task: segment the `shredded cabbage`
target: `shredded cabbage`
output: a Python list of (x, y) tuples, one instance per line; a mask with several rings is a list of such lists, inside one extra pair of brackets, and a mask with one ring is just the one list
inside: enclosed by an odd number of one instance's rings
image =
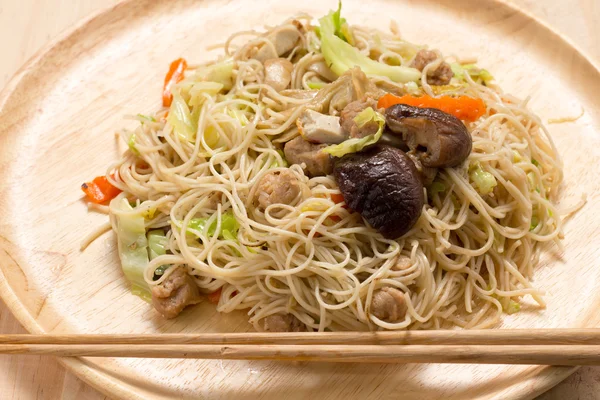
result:
[(346, 140), (339, 144), (329, 146), (321, 150), (335, 157), (341, 157), (347, 154), (361, 151), (365, 147), (376, 143), (381, 138), (385, 124), (385, 119), (383, 115), (369, 107), (359, 113), (354, 119), (360, 129), (362, 127), (367, 123), (373, 121), (377, 123), (379, 127), (377, 133), (360, 138), (354, 138)]
[[(232, 212), (226, 212), (221, 215), (221, 230), (218, 236), (221, 239), (229, 239), (236, 240), (237, 235), (239, 228), (239, 223)], [(204, 233), (208, 237), (212, 237), (216, 234), (217, 222), (215, 218), (207, 228), (208, 218), (195, 218), (190, 220), (188, 226), (188, 230), (191, 229), (195, 231)], [(192, 230), (191, 233), (195, 233)]]
[(144, 218), (142, 214), (133, 212), (133, 208), (129, 203), (126, 198), (118, 197), (111, 201), (110, 208), (114, 210), (113, 214), (116, 220), (116, 230), (119, 255), (123, 272), (131, 284), (131, 290), (133, 294), (138, 296), (147, 301), (151, 301), (151, 296), (149, 287), (144, 278), (144, 271), (149, 261), (148, 242), (146, 235)]
[(162, 230), (153, 230), (148, 232), (147, 237), (148, 242), (149, 254), (151, 260), (161, 255), (165, 255), (167, 246), (167, 238)]
[(414, 68), (399, 66), (393, 66), (378, 62), (360, 53), (359, 50), (339, 37), (345, 37), (342, 31), (342, 26), (346, 21), (340, 17), (341, 5), (341, 1), (337, 11), (332, 11), (326, 16), (320, 19), (321, 51), (328, 65), (335, 74), (340, 75), (357, 65), (366, 75), (386, 76), (396, 82), (415, 82), (419, 80), (421, 76), (421, 72)]
[(317, 90), (323, 88), (326, 84), (325, 82), (319, 81), (308, 81), (307, 84), (309, 88), (314, 90), (317, 89)]
[(225, 61), (207, 66), (201, 66), (196, 69), (195, 78), (196, 81), (218, 83), (222, 85), (222, 90), (230, 90), (233, 86), (234, 79), (233, 76), (234, 62), (230, 59)]
[(439, 181), (433, 181), (427, 188), (427, 192), (429, 196), (433, 196), (438, 193), (443, 193), (446, 189), (446, 187), (444, 183)]
[(477, 190), (479, 194), (484, 195), (490, 194), (497, 185), (497, 182), (494, 176), (490, 173), (482, 169), (479, 163), (476, 163), (470, 174), (471, 179), (475, 185)]
[(503, 307), (504, 311), (508, 314), (510, 315), (520, 311), (521, 307), (519, 303), (512, 300), (509, 300), (508, 305), (505, 307)]
[(156, 120), (154, 117), (145, 115), (143, 114), (137, 114), (138, 119), (142, 124), (145, 122), (156, 122)]
[(189, 141), (193, 141), (197, 130), (197, 120), (194, 124), (188, 105), (178, 91), (173, 91), (173, 99), (167, 119), (167, 121), (173, 128), (176, 133), (183, 139)]
[(452, 63), (451, 68), (454, 74), (454, 77), (461, 81), (464, 81), (464, 74), (468, 73), (473, 80), (478, 83), (482, 84), (487, 85), (493, 81), (494, 77), (487, 70), (479, 68), (476, 64), (468, 64), (462, 65), (458, 63)]
[(136, 134), (134, 133), (132, 133), (129, 138), (128, 141), (128, 146), (132, 153), (137, 156), (140, 156), (140, 154), (137, 148), (136, 147)]

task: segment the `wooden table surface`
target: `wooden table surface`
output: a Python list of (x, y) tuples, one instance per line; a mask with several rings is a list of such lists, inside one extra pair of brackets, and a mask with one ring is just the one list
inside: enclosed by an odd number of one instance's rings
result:
[[(0, 0), (0, 65), (0, 88), (4, 85), (24, 62), (59, 33), (71, 26), (81, 18), (101, 8), (114, 4), (116, 0)], [(24, 356), (0, 356), (0, 399), (60, 399), (95, 400), (107, 398), (68, 372), (52, 357)], [(508, 0), (528, 11), (566, 35), (593, 59), (596, 65), (600, 65), (600, 0)], [(600, 367), (587, 367), (581, 369), (575, 374), (542, 396), (537, 400), (572, 399), (591, 400), (600, 399)], [(0, 300), (0, 333), (26, 333), (23, 329)]]

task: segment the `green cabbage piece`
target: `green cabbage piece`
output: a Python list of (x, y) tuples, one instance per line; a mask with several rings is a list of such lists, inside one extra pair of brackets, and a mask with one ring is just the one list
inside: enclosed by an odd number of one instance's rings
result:
[(509, 300), (508, 305), (505, 307), (503, 306), (504, 311), (508, 314), (511, 315), (520, 311), (521, 309), (521, 307), (519, 303), (512, 300)]
[(139, 120), (142, 124), (145, 122), (156, 122), (156, 120), (154, 117), (145, 115), (143, 114), (137, 114), (137, 116)]
[(129, 148), (134, 155), (139, 156), (140, 156), (140, 152), (139, 151), (136, 147), (136, 134), (134, 133), (132, 133), (129, 138), (127, 143)]
[[(119, 257), (121, 261), (121, 266), (125, 276), (131, 284), (131, 290), (133, 294), (138, 296), (147, 301), (151, 301), (151, 296), (149, 287), (144, 278), (144, 271), (149, 262), (148, 243), (146, 235), (144, 216), (140, 213), (131, 213), (134, 209), (129, 203), (126, 198), (118, 197), (111, 201), (110, 208), (116, 211), (114, 214), (116, 219), (116, 231)], [(126, 213), (121, 213), (117, 211), (123, 211)]]
[(490, 84), (495, 78), (485, 69), (480, 69), (477, 65), (473, 64), (468, 64), (462, 65), (458, 63), (453, 63), (450, 65), (454, 75), (454, 77), (461, 81), (465, 81), (464, 74), (468, 73), (473, 80), (478, 83), (482, 83), (486, 85)]
[(309, 81), (307, 84), (309, 88), (314, 90), (317, 89), (317, 90), (323, 88), (327, 83), (320, 81)]
[(165, 255), (167, 248), (168, 244), (166, 236), (162, 230), (153, 230), (148, 232), (147, 236), (149, 251), (150, 260), (151, 260), (161, 255)]
[(479, 194), (484, 195), (490, 194), (497, 185), (497, 182), (494, 176), (490, 173), (482, 169), (479, 163), (476, 163), (474, 167), (472, 168), (470, 173), (470, 177), (472, 181), (475, 185), (475, 187)]
[(446, 189), (446, 187), (444, 183), (439, 181), (434, 181), (427, 187), (427, 191), (429, 195), (429, 196), (433, 197), (435, 194), (439, 193), (443, 193)]
[(234, 64), (233, 60), (228, 60), (211, 65), (198, 67), (195, 73), (195, 80), (203, 82), (214, 82), (223, 85), (222, 89), (228, 91), (233, 87), (234, 78), (233, 75)]
[(421, 72), (416, 69), (402, 66), (393, 66), (378, 62), (360, 53), (359, 50), (343, 40), (340, 36), (345, 38), (342, 27), (346, 20), (340, 17), (341, 7), (341, 1), (337, 11), (332, 11), (326, 16), (320, 19), (321, 52), (324, 57), (326, 62), (333, 72), (339, 75), (352, 68), (358, 66), (366, 75), (388, 76), (392, 81), (399, 82), (415, 82), (419, 80), (421, 76)]
[(368, 122), (375, 121), (379, 126), (378, 131), (374, 134), (366, 136), (362, 138), (356, 138), (348, 139), (336, 145), (332, 145), (321, 150), (335, 157), (341, 157), (347, 154), (361, 151), (365, 147), (376, 143), (381, 138), (385, 124), (385, 119), (383, 115), (369, 107), (359, 113), (354, 119), (360, 129), (362, 127)]
[[(221, 230), (218, 237), (221, 239), (230, 240), (236, 240), (239, 227), (239, 223), (231, 211), (221, 214)], [(212, 237), (215, 235), (217, 226), (217, 219), (213, 220), (211, 224), (207, 227), (208, 218), (194, 218), (189, 221), (188, 228), (196, 231), (205, 233), (208, 237)]]
[(189, 141), (194, 141), (195, 136), (197, 129), (197, 118), (195, 123), (194, 121), (188, 105), (178, 91), (173, 91), (173, 99), (167, 119), (167, 121), (173, 128), (176, 133), (183, 139)]

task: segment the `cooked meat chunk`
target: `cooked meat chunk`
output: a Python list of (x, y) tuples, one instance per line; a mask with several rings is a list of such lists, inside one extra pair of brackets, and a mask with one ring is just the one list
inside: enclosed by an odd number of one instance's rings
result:
[(340, 118), (340, 123), (345, 132), (349, 134), (350, 137), (355, 138), (362, 138), (366, 136), (374, 134), (378, 131), (379, 127), (378, 123), (374, 121), (370, 121), (360, 127), (355, 120), (355, 117), (367, 108), (371, 107), (373, 110), (377, 110), (377, 101), (370, 97), (363, 100), (357, 100), (350, 103), (341, 111)]
[(337, 144), (342, 142), (348, 138), (347, 133), (343, 131), (340, 125), (340, 118), (335, 116), (331, 116), (319, 113), (306, 108), (297, 120), (296, 124), (303, 138), (308, 141), (314, 143), (318, 143)]
[(362, 152), (349, 154), (335, 161), (334, 176), (345, 201), (350, 208), (360, 213), (371, 226), (381, 232), (383, 236), (389, 239), (396, 239), (410, 230), (418, 220), (424, 203), (423, 186), (420, 179), (419, 174), (411, 160), (400, 150), (391, 146), (375, 145)]
[(178, 267), (160, 284), (153, 287), (151, 291), (152, 303), (155, 309), (164, 317), (169, 319), (174, 318), (187, 306), (199, 303), (201, 299), (200, 293), (198, 287), (191, 276), (188, 275), (182, 267)]
[(424, 167), (455, 167), (464, 161), (470, 153), (472, 148), (472, 138), (465, 126), (459, 119), (438, 109), (415, 107), (403, 104), (396, 104), (386, 109), (385, 113), (386, 119), (386, 125), (390, 132), (401, 135), (402, 139), (418, 157)]
[(266, 43), (260, 46), (253, 57), (259, 61), (264, 63), (267, 60), (283, 56), (291, 51), (298, 43), (301, 39), (302, 35), (297, 25), (294, 24), (290, 25), (286, 25), (282, 28), (271, 31), (264, 37), (271, 43)]
[[(449, 64), (442, 61), (440, 65), (434, 70), (427, 71), (427, 79), (428, 83), (434, 85), (445, 85), (449, 83), (454, 74)], [(415, 58), (411, 64), (411, 66), (421, 71), (429, 64), (437, 60), (437, 54), (433, 51), (422, 49), (416, 54)]]
[(397, 289), (392, 287), (383, 287), (383, 288), (374, 293), (373, 296), (370, 309), (370, 313), (376, 317), (387, 322), (399, 322), (405, 319), (407, 308), (404, 293)]
[(306, 332), (307, 330), (306, 325), (303, 323), (296, 317), (292, 314), (274, 314), (264, 318), (264, 330), (270, 332)]
[(289, 60), (282, 58), (275, 58), (264, 61), (265, 75), (265, 83), (273, 87), (278, 92), (287, 88), (291, 81), (291, 76), (293, 69), (293, 65)]
[(314, 144), (307, 141), (300, 137), (296, 137), (296, 138), (286, 143), (284, 149), (284, 153), (287, 160), (292, 164), (306, 164), (303, 168), (306, 174), (311, 177), (318, 176), (322, 176), (330, 174), (333, 168), (332, 160), (329, 154), (321, 151), (324, 148), (328, 146), (324, 144)]
[(256, 192), (256, 197), (259, 207), (265, 210), (269, 205), (276, 204), (292, 204), (301, 192), (301, 187), (299, 182), (293, 172), (286, 170), (270, 172), (264, 175), (258, 184), (258, 188)]

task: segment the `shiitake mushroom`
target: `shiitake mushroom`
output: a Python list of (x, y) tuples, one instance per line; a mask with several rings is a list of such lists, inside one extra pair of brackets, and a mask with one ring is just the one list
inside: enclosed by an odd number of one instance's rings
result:
[(385, 237), (389, 239), (396, 239), (410, 230), (418, 220), (424, 203), (423, 185), (416, 167), (403, 151), (394, 147), (383, 145), (375, 145), (361, 152), (346, 155), (336, 160), (333, 173), (340, 190), (347, 205), (352, 209), (360, 213), (365, 220)]
[(387, 129), (392, 133), (400, 135), (405, 143), (419, 158), (423, 166), (441, 168), (457, 166), (467, 158), (472, 148), (472, 139), (464, 124), (454, 116), (437, 109), (416, 107), (403, 104), (397, 104), (386, 109), (385, 113)]

